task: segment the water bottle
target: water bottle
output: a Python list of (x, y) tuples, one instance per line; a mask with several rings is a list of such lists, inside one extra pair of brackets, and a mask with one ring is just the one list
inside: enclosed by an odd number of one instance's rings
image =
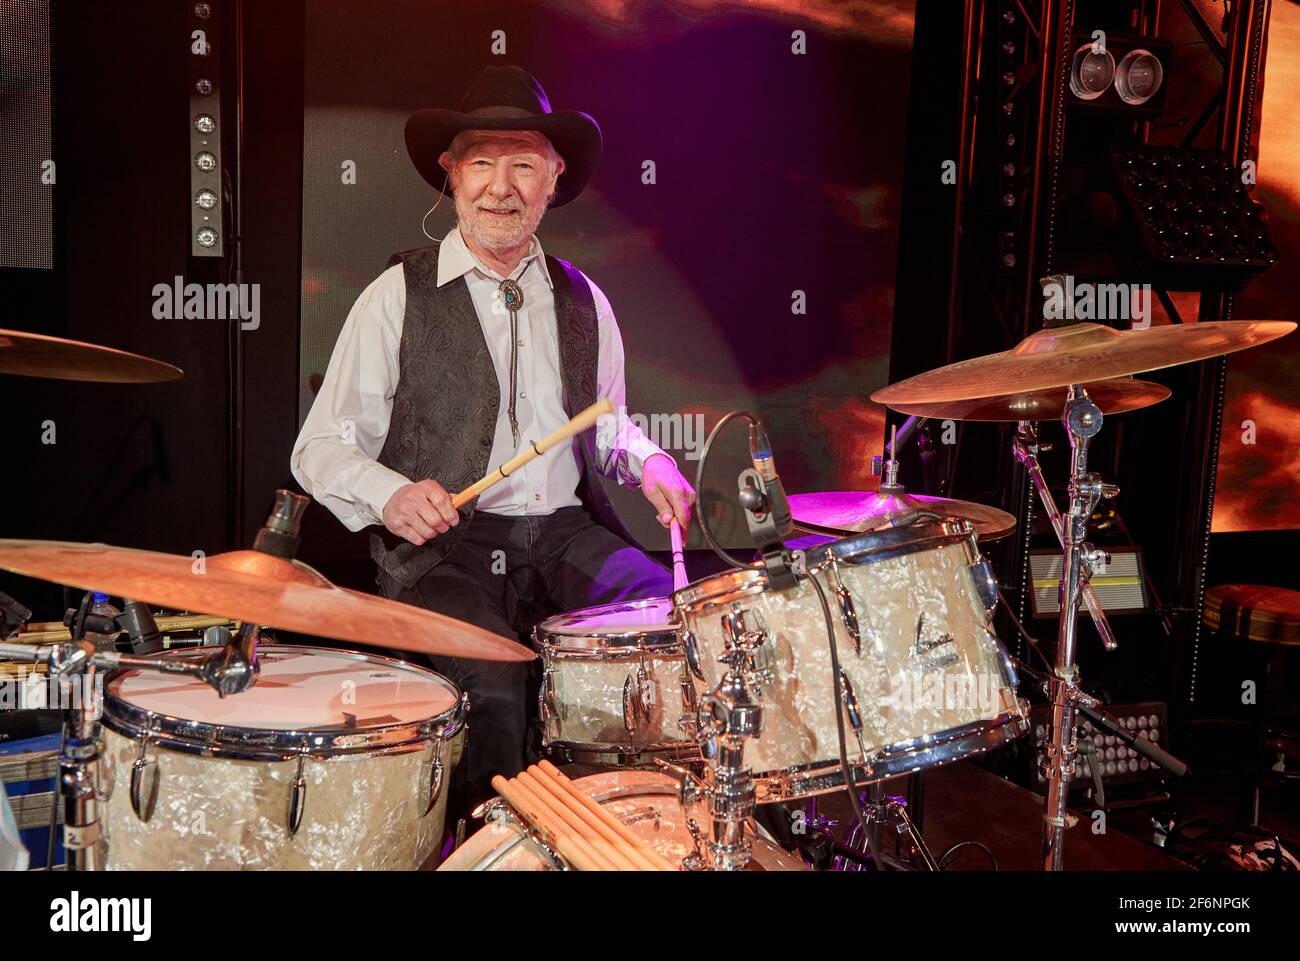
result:
[[(93, 602), (91, 613), (108, 618), (115, 618), (122, 612), (111, 604), (107, 594), (95, 592), (93, 596)], [(105, 634), (98, 633), (87, 630), (84, 637), (93, 643), (98, 650), (112, 651), (116, 649), (117, 638), (121, 635), (121, 631)]]

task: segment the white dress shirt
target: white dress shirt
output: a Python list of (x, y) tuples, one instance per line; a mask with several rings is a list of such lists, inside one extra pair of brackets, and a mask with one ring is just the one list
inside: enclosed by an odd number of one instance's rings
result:
[[(407, 293), (401, 263), (387, 269), (361, 293), (342, 328), (321, 386), (290, 456), (293, 475), (307, 492), (333, 512), (351, 531), (382, 522), (383, 508), (397, 489), (419, 478), (407, 478), (376, 461), (385, 442), (400, 374), (399, 357)], [(517, 418), (520, 443), (514, 444), (508, 417), (510, 374), (510, 322), (497, 287), (504, 278), (479, 262), (454, 226), (439, 249), (437, 284), (466, 283), (495, 368), (500, 391), (500, 405), (489, 463), (489, 471), (568, 422), (564, 412), (553, 286), (538, 238), (512, 274), (524, 292), (524, 305), (518, 312)], [(608, 397), (621, 416), (600, 418), (596, 441), (598, 469), (629, 487), (639, 486), (643, 460), (663, 452), (626, 417), (623, 342), (609, 302), (602, 291), (588, 279), (595, 300), (599, 334), (597, 397)], [(548, 514), (562, 507), (579, 505), (580, 454), (576, 443), (547, 451), (481, 495), (475, 509), (506, 515)]]

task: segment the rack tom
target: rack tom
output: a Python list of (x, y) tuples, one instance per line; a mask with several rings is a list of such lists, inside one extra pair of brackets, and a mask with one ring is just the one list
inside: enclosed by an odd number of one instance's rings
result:
[(545, 668), (539, 696), (544, 748), (563, 761), (627, 765), (648, 763), (654, 756), (683, 757), (699, 754), (692, 727), (696, 712), (695, 690), (686, 666), (679, 629), (670, 598), (656, 598), (609, 604), (558, 615), (541, 622), (534, 634)]
[(745, 744), (744, 762), (754, 771), (759, 803), (808, 796), (843, 787), (836, 714), (843, 716), (848, 759), (856, 783), (874, 781), (986, 751), (1027, 731), (1026, 707), (1016, 697), (1016, 676), (1004, 647), (992, 631), (991, 613), (996, 601), (995, 582), (968, 521), (932, 521), (858, 535), (811, 547), (805, 553), (809, 573), (823, 588), (830, 610), (841, 673), (833, 673), (823, 609), (808, 577), (789, 590), (775, 591), (762, 570), (736, 569), (691, 584), (673, 595), (683, 622), (683, 649), (702, 693), (717, 688), (724, 654), (738, 645), (752, 649), (751, 688), (763, 709), (760, 737)]

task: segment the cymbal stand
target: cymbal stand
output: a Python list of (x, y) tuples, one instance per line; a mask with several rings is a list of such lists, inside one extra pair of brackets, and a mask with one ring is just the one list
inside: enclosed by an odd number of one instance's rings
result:
[[(1037, 454), (1051, 450), (1051, 444), (1039, 442), (1036, 422), (1020, 421), (1017, 434), (1013, 441), (1013, 452), (1016, 458), (1025, 468), (1036, 490), (1061, 547), (1065, 549), (1065, 534), (1061, 515), (1044, 477)], [(1118, 645), (1108, 621), (1089, 581), (1085, 578), (1082, 582), (1083, 599), (1105, 648), (1113, 651)], [(1109, 557), (1104, 555), (1104, 560), (1109, 561)]]
[[(1094, 703), (1079, 686), (1076, 661), (1077, 618), (1091, 572), (1105, 557), (1086, 542), (1087, 523), (1099, 500), (1116, 496), (1119, 487), (1103, 483), (1097, 474), (1087, 472), (1087, 451), (1090, 440), (1101, 430), (1104, 415), (1080, 385), (1071, 385), (1062, 417), (1072, 448), (1068, 515), (1052, 517), (1063, 546), (1061, 602), (1054, 673), (1049, 685), (1052, 704), (1051, 735), (1045, 764), (1048, 787), (1044, 824), (1042, 853), (1044, 870), (1063, 870), (1063, 842), (1067, 819), (1068, 784), (1075, 774), (1078, 751), (1076, 723), (1079, 706)], [(1037, 465), (1036, 456), (1027, 465), (1050, 516), (1055, 512), (1048, 492)], [(1022, 422), (1016, 445), (1017, 458), (1022, 460), (1022, 452), (1032, 454), (1024, 440), (1028, 432)], [(1100, 616), (1100, 605), (1096, 606), (1096, 616)]]

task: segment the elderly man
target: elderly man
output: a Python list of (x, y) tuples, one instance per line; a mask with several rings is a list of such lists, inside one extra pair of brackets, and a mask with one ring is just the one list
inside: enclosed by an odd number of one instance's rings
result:
[[(595, 475), (601, 472), (643, 492), (665, 526), (675, 517), (685, 528), (695, 494), (672, 460), (624, 417), (609, 418), (565, 448), (537, 458), (457, 513), (449, 497), (568, 421), (569, 417), (603, 396), (622, 411), (625, 401), (622, 342), (608, 299), (580, 270), (543, 252), (535, 233), (546, 209), (576, 198), (594, 172), (601, 148), (600, 128), (586, 114), (553, 112), (539, 83), (518, 67), (489, 67), (472, 87), (459, 110), (423, 110), (408, 119), (405, 138), (412, 161), (429, 184), (453, 196), (458, 223), (439, 244), (395, 254), (388, 268), (361, 294), (342, 328), (323, 383), (292, 453), (292, 471), (302, 486), (353, 531), (372, 526), (371, 549), (382, 594), (465, 620), (505, 636), (528, 635), (527, 612), (538, 607), (566, 610), (671, 592), (671, 576), (631, 543)], [(433, 657), (432, 665), (471, 693), (469, 743), (452, 782), (454, 811), (490, 796), (492, 774), (514, 775), (525, 763), (528, 667)]]

